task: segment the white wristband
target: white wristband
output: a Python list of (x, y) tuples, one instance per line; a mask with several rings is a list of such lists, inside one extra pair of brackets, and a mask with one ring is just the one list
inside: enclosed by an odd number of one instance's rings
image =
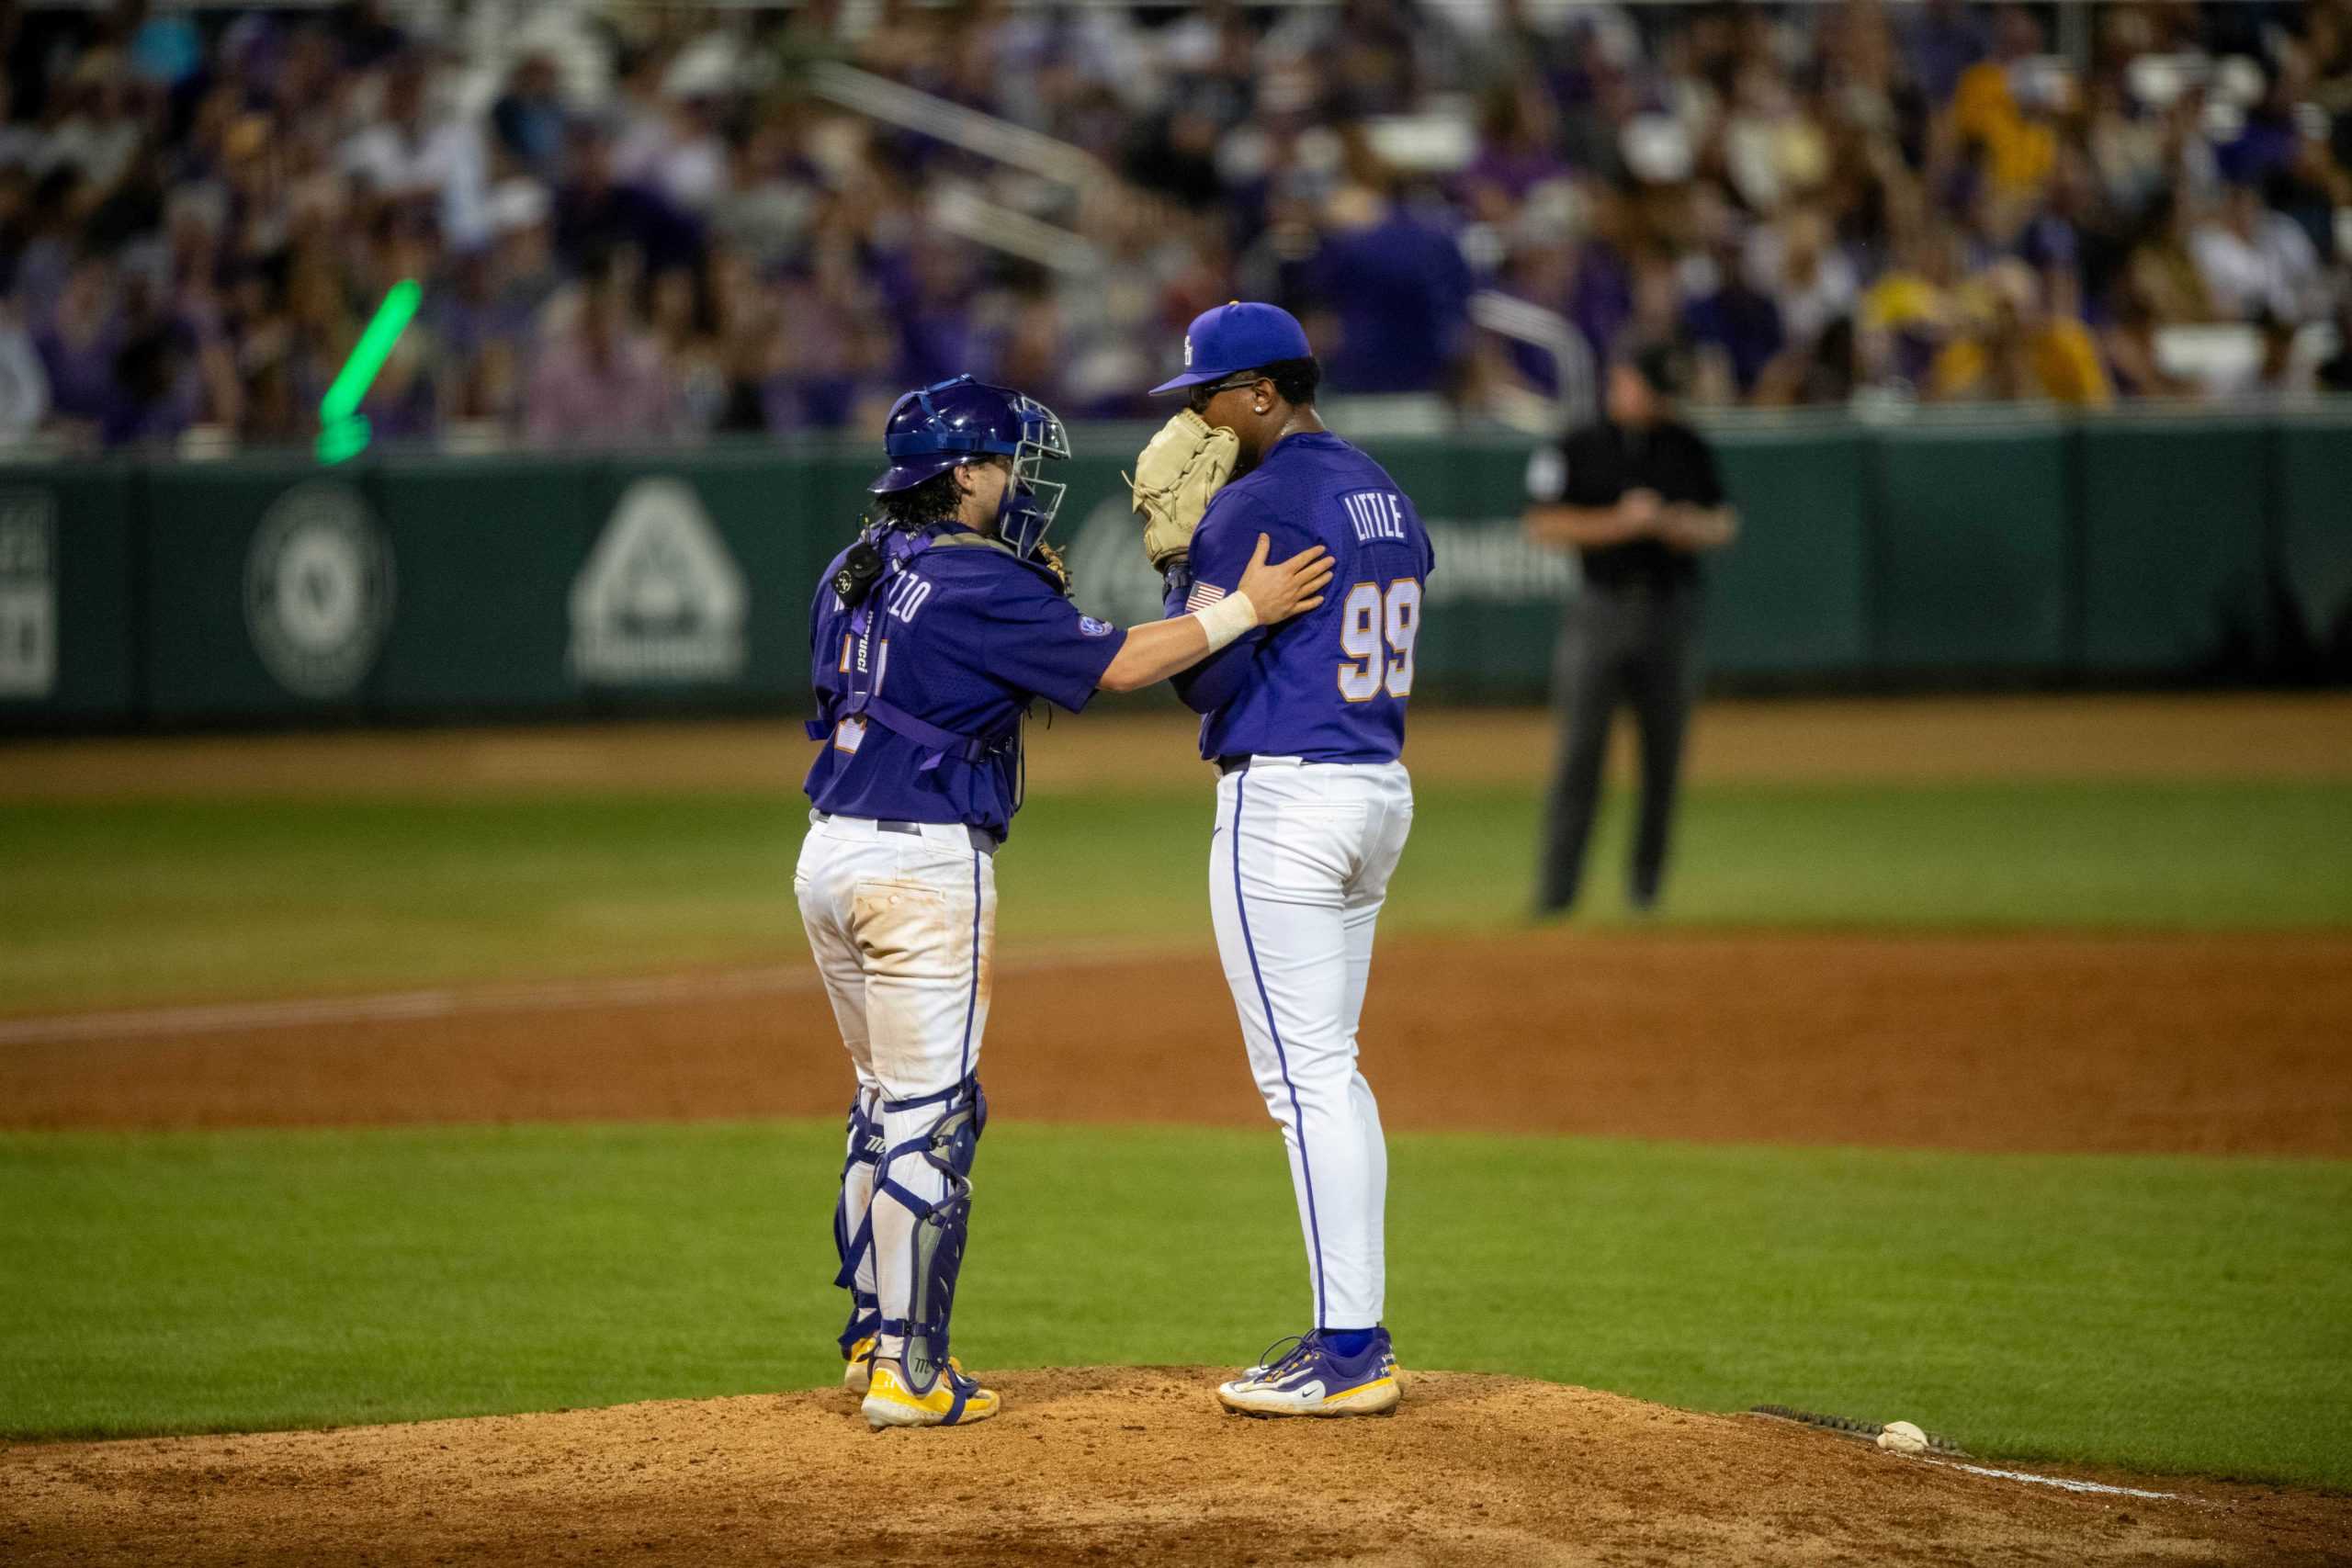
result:
[(1208, 654), (1215, 654), (1254, 628), (1258, 624), (1256, 607), (1245, 594), (1236, 592), (1220, 599), (1206, 608), (1193, 613), (1193, 618), (1200, 623), (1206, 637)]

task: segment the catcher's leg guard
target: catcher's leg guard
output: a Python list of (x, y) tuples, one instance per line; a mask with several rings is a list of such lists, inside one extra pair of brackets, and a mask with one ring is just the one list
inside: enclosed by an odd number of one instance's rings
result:
[[(890, 1314), (897, 1302), (885, 1303), (880, 1326), (887, 1346), (894, 1337), (904, 1342), (899, 1355), (908, 1388), (918, 1396), (927, 1394), (949, 1364), (949, 1317), (967, 1241), (972, 1187), (969, 1174), (986, 1119), (986, 1100), (977, 1078), (969, 1078), (937, 1095), (884, 1102), (884, 1112), (893, 1117), (916, 1111), (935, 1111), (925, 1129), (902, 1138), (885, 1152), (876, 1201), (888, 1198), (913, 1217), (904, 1316)], [(935, 1179), (921, 1182), (925, 1189), (944, 1186), (942, 1196), (928, 1198), (909, 1185), (922, 1172)]]
[(861, 1088), (849, 1107), (845, 1133), (845, 1156), (833, 1226), (840, 1266), (833, 1283), (853, 1294), (848, 1322), (839, 1340), (844, 1359), (850, 1356), (854, 1346), (878, 1333), (880, 1315), (874, 1261), (871, 1205), (885, 1143), (880, 1112), (880, 1090)]

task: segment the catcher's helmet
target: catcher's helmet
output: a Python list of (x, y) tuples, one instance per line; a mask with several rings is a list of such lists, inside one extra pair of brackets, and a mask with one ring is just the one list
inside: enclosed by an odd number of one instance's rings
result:
[(903, 395), (893, 407), (886, 423), (885, 448), (892, 465), (868, 487), (873, 494), (886, 495), (912, 487), (961, 464), (997, 455), (1012, 459), (1012, 473), (1000, 506), (997, 535), (1017, 553), (1026, 557), (1042, 541), (1060, 504), (1066, 486), (1039, 477), (1044, 460), (1069, 457), (1068, 437), (1060, 420), (1050, 409), (1014, 389), (983, 383), (966, 374)]

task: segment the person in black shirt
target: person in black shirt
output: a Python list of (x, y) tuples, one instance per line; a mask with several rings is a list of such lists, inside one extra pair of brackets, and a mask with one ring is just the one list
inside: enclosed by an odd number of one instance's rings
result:
[(1642, 798), (1627, 890), (1634, 909), (1646, 912), (1657, 899), (1666, 863), (1681, 750), (1698, 681), (1702, 555), (1729, 544), (1738, 527), (1704, 440), (1676, 417), (1674, 399), (1681, 381), (1678, 354), (1657, 345), (1611, 366), (1607, 385), (1607, 418), (1533, 453), (1528, 474), (1527, 533), (1539, 543), (1577, 552), (1583, 582), (1566, 608), (1553, 675), (1560, 739), (1547, 810), (1536, 908), (1540, 916), (1566, 912), (1577, 899), (1613, 712), (1622, 701), (1634, 707), (1640, 733)]

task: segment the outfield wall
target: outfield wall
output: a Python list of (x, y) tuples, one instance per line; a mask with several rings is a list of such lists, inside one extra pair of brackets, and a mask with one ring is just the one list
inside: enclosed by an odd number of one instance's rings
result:
[[(777, 708), (804, 693), (807, 610), (823, 565), (854, 526), (876, 460), (863, 449), (757, 446), (592, 457), (371, 456), (330, 469), (294, 457), (0, 468), (0, 729)], [(1715, 564), (1707, 638), (1717, 680), (1822, 684), (2185, 680), (2294, 672), (2352, 645), (2352, 412), (2269, 416), (2123, 416), (2080, 423), (1977, 415), (1865, 424), (1841, 415), (1734, 420), (1714, 428), (1727, 482), (1746, 518), (1742, 539)], [(1423, 689), (1478, 700), (1525, 700), (1542, 693), (1558, 601), (1574, 587), (1572, 568), (1519, 536), (1524, 440), (1478, 435), (1367, 440), (1430, 521), (1440, 562), (1418, 660)], [(1158, 615), (1157, 581), (1141, 562), (1117, 472), (1145, 432), (1080, 431), (1060, 539), (1087, 608), (1130, 622)]]

